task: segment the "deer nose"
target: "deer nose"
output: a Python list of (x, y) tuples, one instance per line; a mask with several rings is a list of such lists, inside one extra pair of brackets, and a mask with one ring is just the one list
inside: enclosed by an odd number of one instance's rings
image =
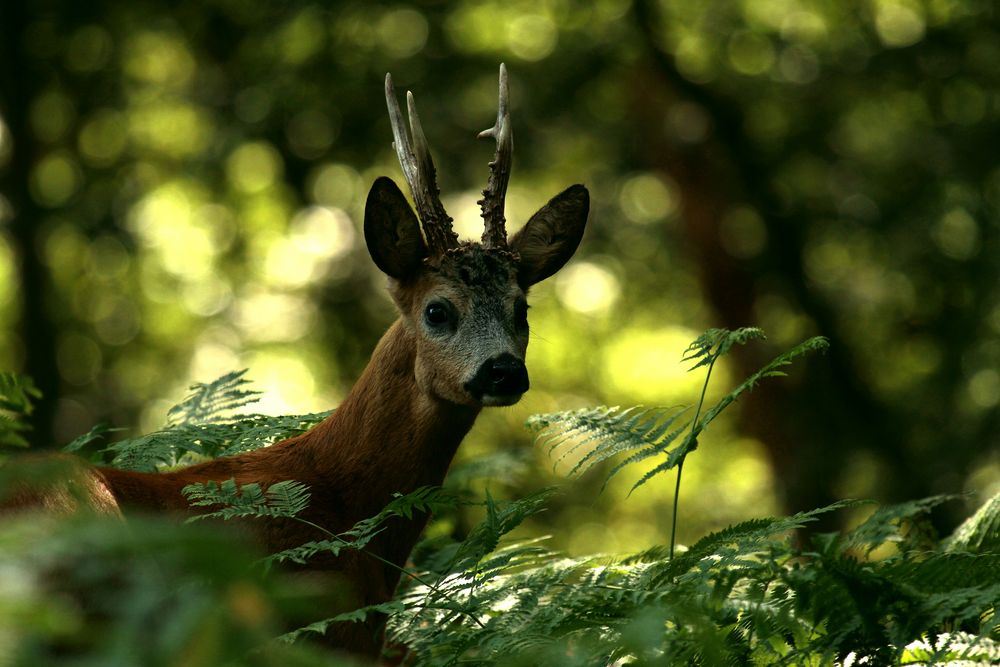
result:
[(519, 396), (528, 390), (529, 386), (528, 374), (524, 362), (507, 352), (484, 362), (471, 381), (465, 384), (467, 391), (478, 399), (482, 399), (484, 396), (503, 397)]

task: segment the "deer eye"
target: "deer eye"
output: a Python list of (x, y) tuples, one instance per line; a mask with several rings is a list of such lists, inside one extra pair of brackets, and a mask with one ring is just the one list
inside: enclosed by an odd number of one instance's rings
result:
[(424, 317), (427, 324), (433, 327), (440, 327), (448, 323), (451, 319), (449, 309), (443, 303), (435, 302), (430, 304), (425, 308)]

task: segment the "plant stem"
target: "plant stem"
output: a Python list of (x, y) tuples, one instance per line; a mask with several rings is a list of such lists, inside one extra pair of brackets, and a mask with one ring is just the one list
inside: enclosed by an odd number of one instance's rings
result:
[[(691, 443), (696, 440), (701, 430), (699, 423), (699, 419), (707, 391), (715, 361), (719, 358), (715, 356), (709, 364), (699, 401), (691, 423), (692, 427), (687, 439), (682, 445), (690, 451)], [(669, 553), (670, 559), (674, 556), (680, 486), (683, 466), (687, 454), (686, 451), (678, 463), (673, 505)]]
[(678, 504), (682, 470), (686, 455), (678, 462), (677, 469), (677, 473), (672, 514), (669, 556), (672, 561), (674, 556), (676, 528), (677, 524)]

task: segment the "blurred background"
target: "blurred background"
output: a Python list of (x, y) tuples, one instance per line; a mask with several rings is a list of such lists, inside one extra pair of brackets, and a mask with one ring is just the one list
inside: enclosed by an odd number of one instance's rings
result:
[(559, 483), (564, 493), (544, 519), (570, 552), (635, 550), (666, 539), (673, 481), (664, 477), (625, 497), (640, 472), (622, 474), (600, 495), (601, 475), (568, 481), (522, 426), (531, 413), (595, 405), (694, 403), (703, 377), (679, 362), (686, 345), (708, 326), (761, 326), (770, 341), (737, 351), (712, 379), (716, 396), (780, 351), (812, 334), (829, 336), (830, 352), (796, 364), (789, 378), (767, 381), (711, 429), (685, 469), (679, 540), (761, 514), (808, 509), (844, 496), (899, 500), (940, 492), (975, 491), (980, 499), (1000, 488), (1000, 164), (1000, 14), (986, 0), (749, 0), (699, 3), (675, 0), (493, 0), (407, 2), (21, 0), (0, 4), (0, 367), (31, 375), (44, 393), (32, 436), (38, 447), (58, 447), (101, 421), (137, 433), (157, 428), (188, 385), (245, 366), (264, 396), (257, 410), (274, 414), (329, 409), (343, 398), (395, 313), (360, 234), (364, 200), (372, 180), (386, 173), (402, 184), (385, 109), (382, 78), (391, 70), (399, 93), (413, 89), (437, 164), (445, 204), (466, 239), (480, 236), (478, 198), (494, 148), (474, 135), (495, 121), (498, 63), (508, 63), (516, 150), (506, 214), (514, 230), (555, 193), (577, 181), (590, 187), (593, 207), (585, 240), (571, 265), (532, 292), (531, 391), (518, 406), (485, 411), (460, 453), (460, 461), (504, 452), (506, 464), (487, 484), (501, 495)]

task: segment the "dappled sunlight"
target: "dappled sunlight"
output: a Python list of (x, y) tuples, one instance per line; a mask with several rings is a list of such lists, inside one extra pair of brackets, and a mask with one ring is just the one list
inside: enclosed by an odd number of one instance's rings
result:
[(205, 220), (196, 215), (196, 209), (204, 203), (205, 192), (191, 183), (176, 181), (155, 189), (136, 205), (130, 216), (132, 229), (141, 241), (156, 253), (157, 260), (167, 272), (185, 281), (195, 281), (208, 278), (212, 272), (220, 248), (216, 241), (217, 230), (210, 225), (211, 220)]
[(32, 197), (40, 204), (45, 207), (54, 208), (68, 203), (77, 193), (82, 184), (83, 177), (79, 165), (72, 155), (67, 152), (59, 151), (46, 156), (38, 162), (32, 170), (30, 183)]
[(583, 314), (592, 315), (603, 314), (613, 305), (620, 295), (619, 281), (612, 272), (597, 263), (579, 261), (566, 268), (557, 276), (556, 292), (561, 302), (570, 309)]
[(316, 391), (317, 377), (308, 359), (292, 350), (271, 349), (258, 351), (246, 356), (246, 366), (253, 369), (251, 374), (255, 384), (265, 390), (260, 399), (253, 407), (254, 411), (271, 415), (299, 414), (324, 410), (332, 407), (320, 401)]
[(677, 186), (671, 180), (660, 175), (649, 173), (640, 173), (625, 179), (621, 186), (619, 201), (622, 211), (629, 220), (642, 224), (646, 224), (662, 222), (677, 211), (679, 204)]
[(321, 206), (338, 207), (344, 209), (352, 208), (360, 201), (363, 194), (363, 186), (361, 177), (357, 170), (346, 164), (334, 163), (326, 163), (318, 166), (312, 171), (308, 179), (307, 192), (312, 201)]
[(272, 187), (282, 175), (283, 167), (282, 158), (276, 149), (269, 143), (261, 141), (241, 145), (230, 154), (226, 162), (226, 172), (229, 183), (238, 192), (244, 194), (254, 194), (259, 193)]
[(524, 61), (538, 61), (549, 55), (557, 46), (559, 33), (555, 23), (556, 2), (529, 3), (521, 1), (512, 3), (484, 2), (468, 3), (459, 7), (450, 16), (446, 25), (449, 36), (457, 47), (467, 52), (498, 51), (508, 51)]
[[(654, 405), (671, 405), (679, 403), (690, 403), (703, 382), (703, 377), (698, 373), (688, 373), (691, 363), (681, 361), (685, 348), (698, 335), (695, 331), (677, 326), (668, 326), (658, 329), (627, 329), (610, 338), (603, 352), (604, 363), (601, 374), (604, 386), (609, 395), (620, 396), (625, 400)], [(721, 375), (714, 380), (719, 384), (725, 384)]]
[(141, 151), (161, 154), (169, 158), (189, 158), (205, 152), (214, 130), (211, 118), (205, 110), (186, 103), (156, 100), (135, 104), (127, 113), (128, 136), (133, 145)]
[(290, 288), (303, 287), (316, 281), (334, 270), (338, 261), (355, 247), (355, 233), (353, 224), (344, 211), (333, 208), (315, 206), (299, 211), (291, 221), (287, 236), (276, 240), (268, 247), (264, 266), (263, 277), (268, 284)]
[(234, 321), (250, 342), (294, 342), (306, 335), (315, 317), (313, 306), (304, 296), (256, 289), (238, 297), (234, 305)]

